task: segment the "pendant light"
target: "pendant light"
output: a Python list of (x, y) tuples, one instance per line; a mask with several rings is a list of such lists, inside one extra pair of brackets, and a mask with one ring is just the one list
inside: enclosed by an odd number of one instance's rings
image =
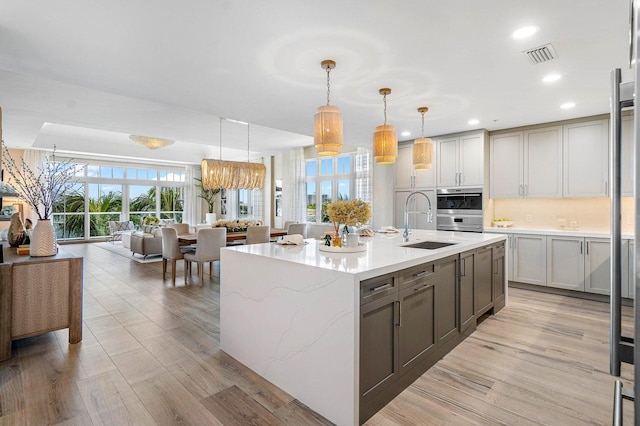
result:
[(315, 120), (314, 143), (317, 150), (317, 154), (323, 156), (336, 155), (340, 153), (343, 143), (343, 123), (342, 116), (338, 107), (329, 105), (330, 99), (330, 71), (336, 66), (336, 62), (332, 60), (325, 60), (321, 62), (321, 67), (326, 70), (327, 76), (327, 104), (319, 107), (315, 116)]
[(397, 137), (394, 126), (385, 124), (387, 120), (386, 113), (387, 105), (386, 100), (386, 96), (391, 93), (391, 89), (387, 88), (383, 88), (378, 91), (383, 96), (384, 106), (384, 124), (376, 127), (373, 140), (373, 151), (376, 164), (391, 164), (395, 163), (398, 151)]
[(428, 107), (421, 107), (417, 109), (422, 117), (422, 123), (421, 138), (415, 140), (413, 146), (413, 165), (415, 170), (429, 170), (432, 168), (433, 158), (433, 144), (431, 138), (424, 138), (424, 114), (428, 111)]

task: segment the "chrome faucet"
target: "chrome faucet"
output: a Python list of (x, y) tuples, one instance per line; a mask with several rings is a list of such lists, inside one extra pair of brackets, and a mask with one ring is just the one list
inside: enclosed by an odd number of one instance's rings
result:
[[(409, 239), (409, 214), (427, 214), (427, 222), (431, 223), (433, 221), (432, 212), (432, 207), (431, 202), (428, 196), (423, 192), (418, 191), (414, 191), (409, 194), (407, 198), (405, 203), (404, 216), (404, 226), (403, 241), (408, 243)], [(429, 206), (427, 212), (413, 211), (407, 211), (408, 203), (412, 196), (418, 194), (422, 194), (427, 200)]]

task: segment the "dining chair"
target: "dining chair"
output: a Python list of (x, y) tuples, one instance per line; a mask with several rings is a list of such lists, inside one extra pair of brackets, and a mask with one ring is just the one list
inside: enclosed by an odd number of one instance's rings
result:
[(283, 227), (283, 229), (288, 230), (289, 226), (292, 224), (298, 224), (299, 222), (295, 220), (290, 220), (292, 221), (285, 221)]
[(186, 285), (187, 281), (187, 276), (191, 274), (191, 268), (192, 262), (197, 262), (197, 268), (201, 287), (203, 284), (203, 275), (204, 263), (209, 263), (209, 269), (210, 279), (213, 275), (213, 270), (212, 266), (214, 261), (220, 260), (220, 248), (226, 246), (226, 228), (221, 227), (217, 228), (206, 228), (198, 231), (197, 247), (195, 253), (184, 253), (185, 266), (184, 276)]
[(190, 228), (189, 224), (183, 223), (176, 223), (172, 224), (169, 224), (165, 226), (176, 230), (178, 236), (179, 235), (190, 233)]
[(293, 223), (295, 224), (290, 224), (288, 228), (287, 229), (287, 234), (289, 235), (298, 234), (302, 235), (302, 237), (306, 239), (307, 237), (307, 224), (305, 223)]
[(250, 244), (267, 243), (270, 241), (270, 228), (267, 224), (262, 226), (250, 226), (247, 228), (246, 239), (246, 244), (248, 245)]
[(167, 266), (167, 262), (171, 260), (172, 276), (172, 282), (175, 287), (176, 267), (177, 260), (184, 259), (184, 254), (181, 252), (177, 232), (174, 228), (166, 226), (161, 228), (162, 238), (162, 260), (163, 280), (165, 279)]

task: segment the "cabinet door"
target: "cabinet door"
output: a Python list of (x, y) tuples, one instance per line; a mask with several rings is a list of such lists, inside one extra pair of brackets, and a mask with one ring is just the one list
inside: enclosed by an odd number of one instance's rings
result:
[(518, 198), (522, 196), (523, 188), (522, 184), (523, 174), (523, 132), (516, 132), (518, 133), (503, 134), (491, 136), (490, 141), (490, 198)]
[(450, 187), (459, 185), (458, 180), (458, 152), (459, 138), (446, 139), (438, 140), (437, 159), (437, 165), (436, 170), (438, 187)]
[(460, 255), (460, 263), (459, 267), (460, 271), (460, 280), (459, 284), (460, 288), (460, 331), (462, 332), (466, 331), (469, 327), (475, 327), (476, 322), (474, 300), (474, 272), (475, 250), (471, 250)]
[(513, 239), (514, 243), (514, 272), (513, 281), (545, 286), (547, 282), (546, 269), (546, 236), (524, 234), (520, 235), (515, 234)]
[(459, 185), (468, 186), (484, 186), (484, 135), (460, 136), (459, 149), (459, 172), (461, 173), (459, 177)]
[(514, 261), (515, 253), (514, 248), (515, 244), (514, 239), (515, 241), (515, 236), (511, 234), (506, 234), (508, 235), (507, 244), (507, 252), (508, 256), (507, 267), (507, 281), (514, 281)]
[(459, 324), (457, 288), (458, 288), (458, 255), (454, 255), (437, 261), (436, 267), (437, 279), (435, 287), (436, 309), (436, 325), (438, 346), (451, 339), (456, 337), (459, 333)]
[(608, 192), (607, 186), (608, 178), (608, 120), (593, 121), (573, 124), (564, 126), (563, 155), (563, 197), (593, 197), (606, 196)]
[(427, 357), (436, 349), (435, 326), (435, 306), (434, 285), (436, 280), (431, 280), (415, 284), (399, 293), (400, 306), (399, 336), (399, 347), (400, 375)]
[(395, 166), (395, 180), (394, 184), (395, 188), (411, 188), (413, 183), (412, 147), (412, 144), (408, 144), (399, 146)]
[(622, 146), (621, 147), (621, 190), (623, 196), (633, 196), (633, 146), (633, 116), (626, 116), (622, 118), (621, 137)]
[(610, 294), (610, 251), (611, 245), (609, 239), (591, 238), (585, 238), (585, 291), (600, 294)]
[(488, 311), (493, 305), (492, 261), (492, 250), (491, 246), (478, 248), (475, 263), (475, 276), (474, 297), (475, 303), (474, 303), (476, 318)]
[(398, 350), (398, 305), (397, 292), (369, 303), (360, 306), (360, 393), (361, 401), (367, 401), (397, 379), (399, 373)]
[(569, 237), (547, 236), (547, 286), (579, 291), (584, 291), (584, 238), (580, 237)]
[(492, 246), (492, 282), (493, 292), (494, 314), (505, 306), (505, 269), (505, 244), (503, 243)]
[(528, 198), (562, 198), (562, 126), (554, 127), (537, 129), (524, 132), (524, 166), (523, 195)]
[[(417, 194), (412, 197), (407, 205), (407, 198), (412, 191), (408, 190), (405, 191), (395, 191), (395, 227), (399, 229), (404, 229), (404, 212), (406, 207), (408, 212), (421, 212), (419, 213), (410, 213), (408, 216), (410, 229), (419, 229), (436, 230), (436, 223), (434, 219), (436, 207), (436, 196), (434, 190), (427, 190), (419, 191), (427, 196), (431, 203), (431, 217), (425, 214), (429, 209), (429, 203), (423, 195)], [(427, 222), (430, 217), (432, 222)]]

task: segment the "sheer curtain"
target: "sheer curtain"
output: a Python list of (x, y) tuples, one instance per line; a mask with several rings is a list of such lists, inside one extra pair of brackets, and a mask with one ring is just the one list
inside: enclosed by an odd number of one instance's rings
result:
[[(26, 165), (38, 176), (38, 170), (42, 168), (49, 159), (48, 153), (44, 151), (36, 150), (25, 150), (22, 157)], [(38, 217), (36, 212), (27, 204), (23, 202), (24, 216), (23, 221), (28, 218), (35, 224)], [(19, 166), (20, 164), (18, 158), (16, 161)]]
[(370, 206), (373, 206), (373, 186), (371, 160), (372, 160), (371, 151), (364, 148), (358, 148), (355, 157), (355, 183), (354, 181), (355, 189), (355, 198), (361, 199), (363, 201), (369, 203)]
[(283, 176), (283, 194), (282, 198), (283, 206), (283, 221), (295, 220), (302, 223), (306, 222), (306, 197), (305, 166), (304, 152), (303, 148), (295, 148), (284, 154), (282, 160)]
[(251, 191), (252, 219), (260, 221), (264, 224), (268, 224), (268, 222), (264, 220), (264, 189), (253, 189)]
[(199, 165), (187, 165), (185, 169), (184, 204), (183, 219), (183, 223), (194, 225), (202, 222), (201, 203), (200, 199), (198, 196), (198, 191), (195, 185), (196, 183), (194, 179), (201, 177), (201, 170)]

